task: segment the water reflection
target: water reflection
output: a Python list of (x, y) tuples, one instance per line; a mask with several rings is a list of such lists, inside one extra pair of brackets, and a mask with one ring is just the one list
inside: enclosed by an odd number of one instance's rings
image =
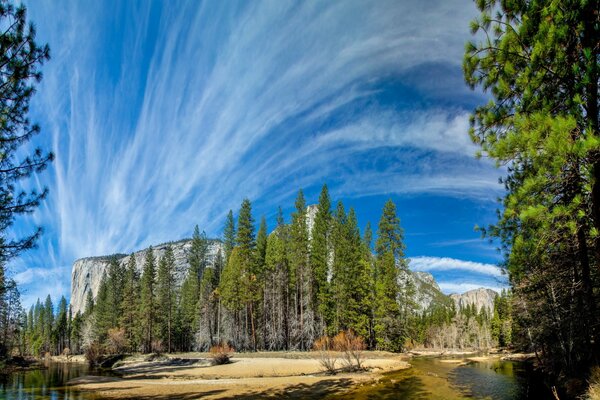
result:
[[(28, 400), (33, 399), (70, 400), (85, 400), (94, 398), (91, 394), (77, 391), (66, 384), (69, 380), (86, 375), (90, 372), (87, 365), (74, 363), (47, 363), (45, 369), (41, 369), (4, 374), (0, 373), (0, 398), (8, 400)], [(94, 375), (98, 375), (98, 371), (94, 371)]]
[(527, 364), (507, 361), (493, 360), (492, 361), (474, 362), (458, 367), (449, 373), (449, 379), (454, 384), (464, 393), (475, 398), (490, 398), (496, 400), (510, 400), (514, 399), (525, 400), (550, 399), (554, 398), (547, 386), (534, 373)]

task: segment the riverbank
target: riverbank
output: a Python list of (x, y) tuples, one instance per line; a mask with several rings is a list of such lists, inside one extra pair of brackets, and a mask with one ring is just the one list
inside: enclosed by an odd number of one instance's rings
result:
[[(69, 385), (83, 392), (93, 393), (100, 398), (110, 399), (145, 398), (194, 398), (201, 396), (208, 399), (239, 398), (251, 398), (261, 396), (284, 396), (290, 398), (319, 397), (344, 391), (357, 386), (377, 382), (383, 373), (409, 368), (406, 355), (373, 351), (364, 353), (364, 372), (343, 372), (333, 375), (326, 374), (322, 366), (317, 352), (267, 352), (235, 354), (230, 364), (211, 366), (208, 354), (204, 353), (173, 354), (166, 357), (160, 357), (149, 361), (145, 356), (133, 356), (119, 363), (114, 369), (122, 377), (108, 377), (84, 376), (70, 381)], [(337, 354), (338, 361), (337, 366), (342, 367), (342, 354)]]

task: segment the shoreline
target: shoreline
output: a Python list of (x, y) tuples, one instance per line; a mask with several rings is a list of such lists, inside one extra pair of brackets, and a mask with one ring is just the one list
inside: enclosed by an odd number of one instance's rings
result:
[[(293, 352), (237, 353), (231, 358), (232, 363), (221, 365), (210, 365), (207, 353), (179, 353), (161, 357), (151, 361), (145, 361), (147, 356), (135, 355), (117, 364), (113, 371), (123, 375), (120, 377), (95, 376), (89, 375), (71, 380), (67, 384), (84, 393), (92, 393), (100, 399), (119, 399), (151, 397), (164, 398), (195, 398), (199, 396), (209, 399), (226, 398), (254, 398), (258, 396), (320, 397), (349, 390), (361, 385), (377, 382), (384, 373), (410, 368), (406, 354), (364, 351), (364, 371), (356, 372), (341, 371), (335, 375), (326, 374), (320, 363), (318, 352)], [(337, 366), (341, 368), (341, 353)]]

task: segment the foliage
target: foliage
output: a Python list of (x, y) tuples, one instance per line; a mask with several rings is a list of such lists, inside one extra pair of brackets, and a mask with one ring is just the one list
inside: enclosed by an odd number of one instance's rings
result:
[(363, 338), (355, 334), (353, 330), (349, 329), (345, 331), (341, 331), (332, 339), (334, 350), (344, 353), (343, 361), (347, 369), (354, 370), (363, 370), (363, 353), (366, 348), (365, 342)]
[(227, 343), (221, 343), (211, 347), (209, 352), (213, 365), (221, 365), (230, 363), (231, 357), (235, 350)]
[(333, 375), (337, 373), (336, 365), (337, 361), (337, 357), (333, 349), (333, 345), (332, 340), (329, 336), (325, 335), (316, 339), (313, 345), (313, 350), (319, 352), (319, 361), (321, 365), (324, 369), (326, 373)]
[(84, 354), (86, 359), (91, 367), (94, 367), (99, 365), (103, 358), (105, 353), (104, 348), (99, 342), (95, 341), (90, 344), (91, 345), (86, 346)]
[(27, 23), (26, 7), (22, 5), (16, 7), (10, 1), (2, 1), (0, 5), (0, 19), (3, 27), (0, 37), (0, 171), (2, 177), (0, 184), (0, 268), (4, 268), (5, 263), (23, 251), (32, 248), (41, 234), (41, 228), (23, 238), (8, 240), (7, 229), (11, 227), (16, 216), (33, 212), (47, 194), (47, 188), (41, 192), (33, 191), (28, 193), (21, 189), (23, 180), (29, 178), (45, 169), (54, 156), (50, 153), (46, 153), (37, 148), (32, 151), (27, 144), (40, 130), (39, 126), (31, 123), (27, 116), (31, 99), (35, 91), (35, 84), (41, 80), (42, 74), (39, 69), (44, 62), (49, 59), (49, 49), (47, 45), (40, 46), (35, 42), (36, 32), (34, 25)]
[(598, 87), (600, 56), (597, 1), (542, 2), (502, 1), (481, 1), (476, 4), (481, 14), (472, 24), (472, 32), (480, 34), (481, 42), (467, 44), (463, 66), (467, 83), (490, 92), (492, 100), (476, 108), (472, 117), (471, 137), (481, 148), (481, 154), (496, 160), (497, 164), (507, 166), (508, 176), (503, 180), (506, 190), (498, 223), (483, 232), (500, 239), (505, 255), (505, 264), (513, 289), (514, 329), (510, 340), (522, 348), (538, 352), (546, 370), (558, 375), (579, 375), (600, 357), (598, 341), (598, 301), (600, 245), (600, 159)]

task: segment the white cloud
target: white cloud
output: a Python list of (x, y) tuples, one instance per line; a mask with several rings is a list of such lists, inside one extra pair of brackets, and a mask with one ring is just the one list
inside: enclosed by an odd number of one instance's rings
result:
[(415, 271), (424, 271), (428, 272), (439, 271), (462, 271), (490, 276), (493, 277), (504, 277), (502, 269), (496, 265), (461, 260), (445, 257), (442, 258), (438, 257), (419, 256), (410, 258), (410, 268)]
[(444, 294), (451, 294), (456, 293), (461, 294), (468, 291), (477, 289), (481, 288), (485, 288), (493, 290), (499, 293), (504, 289), (508, 289), (508, 285), (491, 285), (486, 283), (474, 282), (447, 282), (443, 281), (438, 283), (438, 285)]
[[(240, 8), (232, 9), (233, 2), (183, 3), (177, 7), (157, 2), (117, 2), (112, 5), (66, 1), (59, 7), (51, 0), (31, 3), (30, 16), (38, 25), (38, 38), (50, 43), (54, 57), (44, 69), (45, 77), (31, 106), (35, 118), (41, 121), (44, 135), (50, 135), (56, 159), (46, 183), (51, 187), (50, 198), (35, 218), (51, 228), (52, 240), (42, 244), (39, 253), (53, 264), (68, 265), (77, 257), (130, 251), (147, 245), (188, 235), (196, 222), (211, 235), (220, 233), (226, 211), (237, 208), (243, 196), (260, 202), (263, 209), (273, 209), (297, 190), (329, 179), (332, 194), (337, 197), (392, 193), (407, 194), (434, 193), (486, 201), (495, 199), (500, 189), (496, 179), (499, 173), (486, 162), (473, 161), (474, 148), (467, 137), (468, 117), (464, 111), (446, 108), (423, 109), (409, 104), (398, 112), (373, 100), (379, 91), (377, 83), (414, 70), (424, 63), (440, 63), (458, 68), (468, 34), (468, 21), (476, 14), (474, 5), (458, 1), (356, 1), (289, 3), (277, 1), (236, 3)], [(356, 103), (365, 104), (357, 109), (345, 109)], [(334, 114), (334, 124), (322, 123)], [(42, 261), (33, 259), (30, 265), (41, 265)]]

